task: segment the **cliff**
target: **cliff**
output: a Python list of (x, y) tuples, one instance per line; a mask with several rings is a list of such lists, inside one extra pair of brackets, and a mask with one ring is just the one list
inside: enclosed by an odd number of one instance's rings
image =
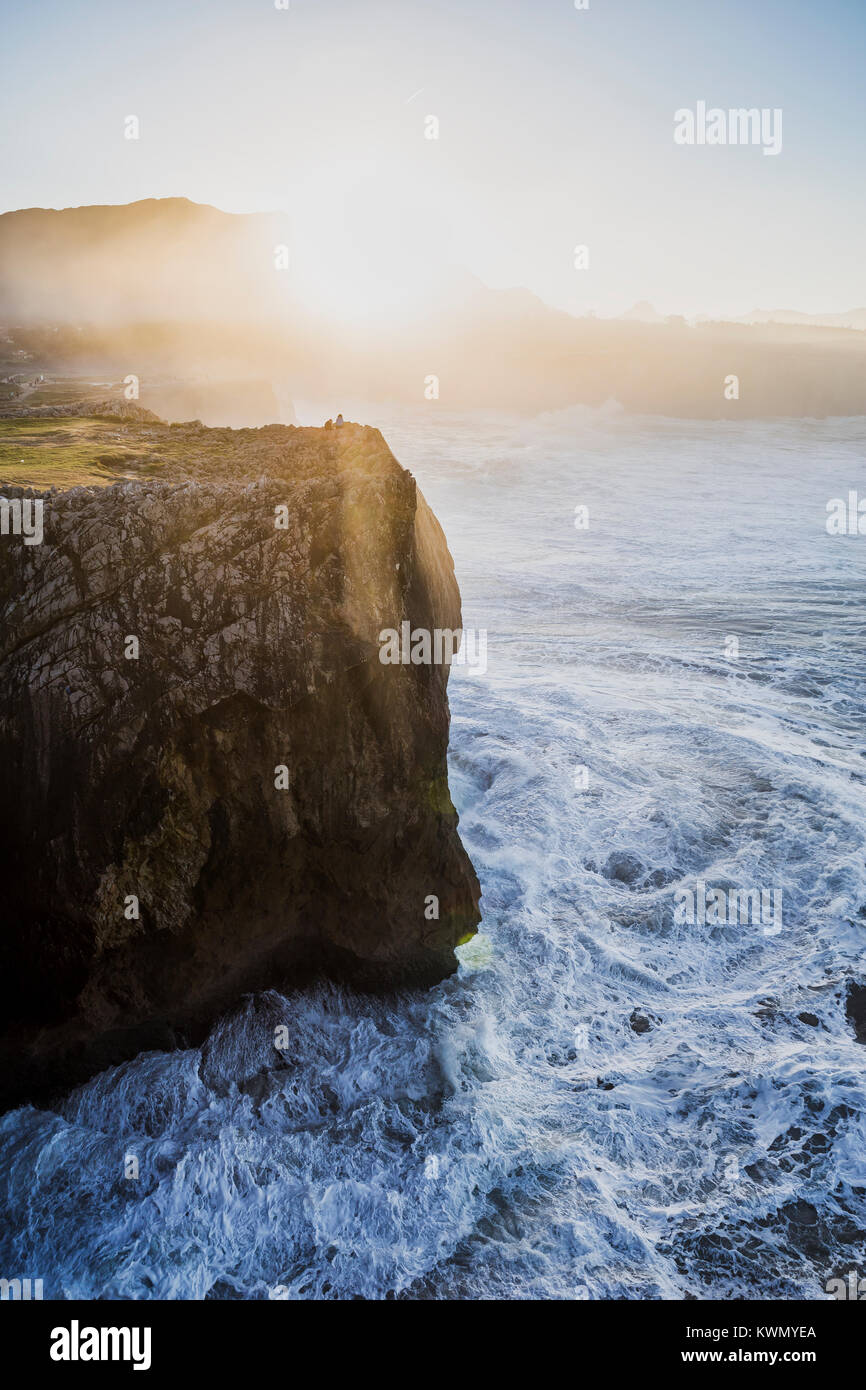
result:
[(0, 957), (0, 1098), (6, 1103), (72, 1082), (142, 1049), (199, 1040), (216, 1015), (245, 991), (298, 984), (324, 974), (367, 988), (431, 984), (455, 969), (454, 947), (479, 921), (477, 880), (461, 843), (447, 781), (447, 666), (382, 665), (377, 634), (407, 619), (417, 628), (460, 628), (460, 596), (443, 533), (416, 486), (375, 429), (316, 430), (277, 426), (240, 431), (170, 426), (127, 410), (127, 420), (108, 421), (130, 477), (107, 485), (30, 495), (43, 500), (44, 541), (30, 546), (14, 535), (0, 536), (0, 866), (5, 902)]

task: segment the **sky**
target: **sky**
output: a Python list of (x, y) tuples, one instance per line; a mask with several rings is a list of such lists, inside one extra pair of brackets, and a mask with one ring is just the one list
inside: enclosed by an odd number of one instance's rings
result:
[[(182, 196), (232, 212), (285, 211), (291, 220), (294, 256), (316, 276), (321, 293), (363, 306), (365, 275), (425, 278), (425, 266), (460, 266), (494, 287), (522, 286), (569, 313), (615, 314), (644, 299), (664, 313), (738, 315), (757, 307), (836, 313), (866, 304), (863, 227), (866, 223), (866, 0), (590, 0), (586, 10), (567, 0), (293, 0), (285, 10), (266, 0), (0, 0), (0, 127), (3, 151), (0, 210), (129, 202), (148, 197)], [(774, 156), (753, 145), (681, 145), (674, 142), (675, 111), (707, 107), (782, 109), (782, 149)], [(123, 137), (129, 115), (139, 118), (139, 139)], [(576, 246), (586, 246), (588, 266), (575, 268)], [(438, 120), (438, 139), (426, 138), (431, 116)]]

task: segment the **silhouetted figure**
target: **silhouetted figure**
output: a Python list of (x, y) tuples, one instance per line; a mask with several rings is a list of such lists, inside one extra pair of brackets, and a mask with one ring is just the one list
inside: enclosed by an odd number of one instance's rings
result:
[(336, 417), (335, 426), (338, 428), (342, 427), (344, 423), (343, 417), (341, 413)]
[(334, 424), (333, 420), (329, 418), (325, 423), (324, 428), (326, 430), (330, 430), (334, 428)]

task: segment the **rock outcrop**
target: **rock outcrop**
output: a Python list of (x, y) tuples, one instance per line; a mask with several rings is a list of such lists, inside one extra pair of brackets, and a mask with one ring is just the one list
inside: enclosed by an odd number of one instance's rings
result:
[(377, 430), (355, 426), (329, 432), (278, 426), (241, 431), (155, 424), (142, 414), (136, 428), (156, 459), (171, 445), (171, 475), (43, 495), (43, 544), (25, 545), (20, 536), (0, 536), (0, 879), (2, 883), (0, 1101), (40, 1095), (144, 1049), (199, 1040), (213, 1019), (247, 990), (295, 985), (324, 974), (367, 988), (431, 984), (456, 968), (454, 948), (479, 921), (477, 880), (459, 838), (447, 780), (447, 666), (381, 664), (378, 635), (385, 627), (460, 628), (459, 594), (445, 538), (410, 474), (400, 467)]

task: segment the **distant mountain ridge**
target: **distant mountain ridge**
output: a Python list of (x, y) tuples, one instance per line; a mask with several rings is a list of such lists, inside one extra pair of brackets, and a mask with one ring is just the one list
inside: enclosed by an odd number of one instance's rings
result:
[(57, 209), (34, 208), (0, 214), (0, 316), (55, 322), (116, 322), (245, 317), (266, 315), (273, 304), (275, 287), (274, 248), (285, 234), (285, 219), (277, 214), (232, 214), (182, 198), (162, 198), (128, 204)]
[[(843, 315), (799, 315), (794, 311), (755, 311), (754, 321), (693, 320), (661, 314), (641, 300), (620, 318), (578, 317), (547, 305), (527, 288), (491, 289), (469, 272), (416, 258), (400, 268), (373, 266), (362, 285), (373, 308), (412, 291), (424, 291), (411, 310), (351, 315), (332, 302), (329, 310), (303, 264), (279, 271), (281, 248), (291, 257), (290, 218), (281, 214), (230, 214), (180, 197), (109, 207), (26, 210), (0, 215), (0, 323), (6, 326), (8, 371), (24, 362), (56, 371), (103, 371), (111, 376), (212, 383), (250, 381), (270, 383), (278, 399), (313, 400), (401, 401), (435, 409), (493, 408), (531, 412), (616, 400), (631, 412), (687, 417), (732, 418), (866, 414), (866, 333), (866, 309)], [(361, 220), (345, 228), (349, 243), (366, 232)]]
[(759, 324), (774, 323), (801, 326), (828, 327), (866, 331), (866, 306), (841, 313), (807, 313), (799, 311), (782, 309), (770, 310), (755, 309), (748, 314), (737, 318), (735, 322), (747, 324)]

